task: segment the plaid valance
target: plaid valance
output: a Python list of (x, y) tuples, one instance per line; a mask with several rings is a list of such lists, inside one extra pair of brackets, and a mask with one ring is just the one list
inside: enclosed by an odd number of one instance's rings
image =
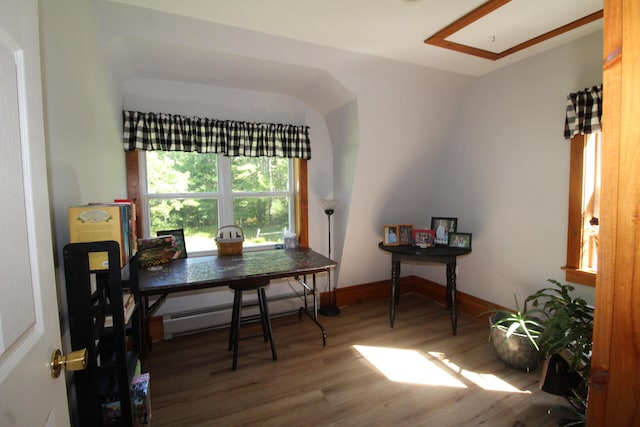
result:
[(587, 134), (601, 131), (602, 103), (602, 84), (583, 91), (569, 94), (567, 100), (565, 124), (564, 135), (565, 139), (570, 139), (577, 134)]
[(133, 111), (123, 111), (123, 142), (125, 151), (145, 150), (150, 151), (179, 151), (222, 154), (231, 157), (239, 156), (252, 157), (279, 157), (311, 159), (309, 126), (266, 123), (253, 123), (184, 116), (159, 113), (145, 113)]

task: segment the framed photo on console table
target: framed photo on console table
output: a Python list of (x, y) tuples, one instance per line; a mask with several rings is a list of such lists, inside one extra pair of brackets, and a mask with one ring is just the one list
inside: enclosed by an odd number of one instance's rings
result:
[(472, 235), (471, 233), (455, 233), (451, 232), (453, 233), (449, 233), (449, 239), (448, 246), (450, 247), (467, 249), (471, 249), (471, 245)]
[(413, 241), (412, 231), (413, 229), (413, 225), (405, 224), (401, 224), (403, 225), (398, 225), (399, 229), (399, 244), (402, 245), (411, 245)]
[(398, 225), (384, 225), (383, 228), (383, 245), (388, 246), (395, 246), (399, 245), (399, 229)]
[(448, 246), (449, 240), (448, 233), (453, 233), (457, 231), (457, 218), (445, 217), (431, 217), (431, 229), (435, 231), (435, 241), (436, 245), (443, 246)]
[(413, 240), (416, 245), (422, 248), (431, 247), (435, 245), (435, 234), (434, 230), (420, 229), (413, 229)]

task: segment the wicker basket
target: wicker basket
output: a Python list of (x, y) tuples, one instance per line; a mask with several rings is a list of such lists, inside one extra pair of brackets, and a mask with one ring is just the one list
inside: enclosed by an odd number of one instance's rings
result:
[(216, 242), (219, 256), (232, 255), (238, 255), (242, 253), (244, 234), (241, 227), (234, 225), (227, 225), (219, 228), (216, 232)]

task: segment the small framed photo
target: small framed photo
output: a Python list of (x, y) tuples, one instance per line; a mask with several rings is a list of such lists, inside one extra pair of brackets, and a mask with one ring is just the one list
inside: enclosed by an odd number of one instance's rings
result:
[(463, 233), (453, 232), (448, 235), (449, 240), (448, 245), (450, 247), (466, 249), (471, 249), (472, 233)]
[(399, 229), (398, 225), (384, 225), (383, 228), (383, 244), (386, 246), (395, 246), (399, 245)]
[(443, 217), (431, 217), (431, 229), (435, 231), (435, 244), (441, 246), (448, 246), (449, 241), (448, 234), (457, 232), (457, 218)]
[(413, 241), (413, 234), (412, 236), (413, 225), (405, 224), (401, 224), (403, 225), (398, 225), (399, 229), (399, 244), (402, 245), (411, 245)]
[(435, 231), (426, 229), (413, 229), (413, 240), (416, 245), (422, 248), (431, 247), (435, 245)]
[(164, 236), (173, 236), (175, 239), (175, 243), (177, 248), (177, 252), (175, 253), (174, 258), (175, 259), (187, 258), (187, 254), (184, 235), (184, 229), (176, 229), (174, 230), (169, 230), (157, 231), (157, 237)]

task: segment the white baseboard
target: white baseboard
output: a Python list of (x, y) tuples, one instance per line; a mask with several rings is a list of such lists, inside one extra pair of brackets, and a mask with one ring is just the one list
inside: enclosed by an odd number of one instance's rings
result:
[[(163, 315), (163, 327), (165, 340), (171, 339), (176, 336), (184, 335), (224, 327), (228, 327), (230, 323), (232, 307), (228, 304), (176, 313), (167, 313)], [(287, 294), (268, 299), (269, 312), (271, 316), (279, 315), (296, 311), (303, 305), (303, 301), (295, 294)], [(256, 304), (248, 307), (244, 307), (242, 311), (242, 316), (249, 316), (258, 314), (258, 308)], [(242, 303), (249, 304), (258, 301), (249, 298)], [(309, 304), (312, 304), (311, 297), (309, 297)]]

